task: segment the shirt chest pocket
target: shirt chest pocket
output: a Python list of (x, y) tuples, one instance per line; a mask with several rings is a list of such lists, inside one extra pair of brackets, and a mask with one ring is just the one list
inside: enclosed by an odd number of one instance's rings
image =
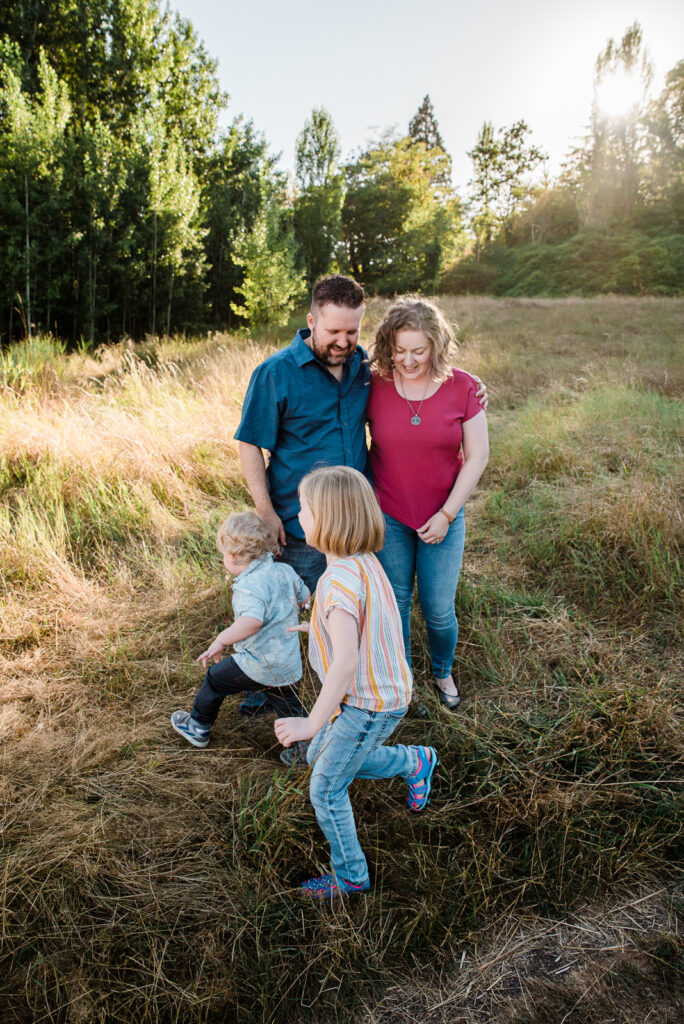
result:
[(288, 435), (292, 435), (301, 441), (307, 440), (313, 447), (324, 437), (339, 430), (341, 423), (341, 407), (339, 395), (326, 390), (315, 391), (310, 386), (305, 392), (296, 396), (294, 400), (289, 400), (281, 418), (281, 431)]

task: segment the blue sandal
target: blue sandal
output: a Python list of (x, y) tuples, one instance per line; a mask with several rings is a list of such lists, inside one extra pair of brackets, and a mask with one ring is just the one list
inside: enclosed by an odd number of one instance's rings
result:
[(435, 749), (431, 747), (417, 746), (419, 766), (417, 771), (408, 782), (409, 789), (407, 802), (409, 809), (415, 812), (420, 812), (428, 805), (431, 793), (433, 774), (439, 764), (439, 760)]
[(340, 896), (368, 891), (371, 887), (369, 882), (359, 885), (348, 882), (339, 876), (331, 874), (327, 874), (309, 879), (301, 884), (302, 892), (316, 899), (331, 899)]

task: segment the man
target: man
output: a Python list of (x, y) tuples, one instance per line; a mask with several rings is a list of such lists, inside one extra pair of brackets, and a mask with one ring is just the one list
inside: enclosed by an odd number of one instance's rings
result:
[[(273, 354), (254, 370), (245, 399), (241, 421), (236, 433), (242, 469), (258, 514), (268, 527), (280, 550), (279, 558), (293, 567), (313, 593), (326, 564), (324, 555), (307, 545), (298, 520), (299, 504), (297, 490), (300, 480), (313, 468), (326, 465), (349, 465), (366, 473), (365, 415), (370, 377), (366, 351), (358, 345), (361, 322), (365, 307), (365, 294), (360, 285), (344, 275), (331, 275), (316, 282), (306, 328), (298, 331), (289, 347)], [(262, 450), (271, 452), (267, 467)]]

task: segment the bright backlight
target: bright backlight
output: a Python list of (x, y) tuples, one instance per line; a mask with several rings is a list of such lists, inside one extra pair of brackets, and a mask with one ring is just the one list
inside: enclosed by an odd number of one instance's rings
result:
[(640, 101), (642, 94), (642, 87), (637, 78), (625, 71), (618, 71), (608, 76), (602, 80), (597, 89), (597, 100), (599, 109), (604, 116), (615, 119), (627, 116)]

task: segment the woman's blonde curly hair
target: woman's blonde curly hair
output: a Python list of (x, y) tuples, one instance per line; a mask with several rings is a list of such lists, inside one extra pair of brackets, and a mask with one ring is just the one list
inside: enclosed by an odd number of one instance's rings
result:
[(423, 331), (431, 344), (431, 376), (436, 381), (444, 381), (449, 377), (451, 368), (451, 359), (456, 347), (453, 329), (436, 305), (425, 298), (417, 295), (407, 295), (398, 298), (388, 310), (383, 321), (377, 328), (374, 341), (371, 347), (371, 366), (383, 377), (388, 377), (393, 365), (393, 353), (397, 332), (406, 329)]

